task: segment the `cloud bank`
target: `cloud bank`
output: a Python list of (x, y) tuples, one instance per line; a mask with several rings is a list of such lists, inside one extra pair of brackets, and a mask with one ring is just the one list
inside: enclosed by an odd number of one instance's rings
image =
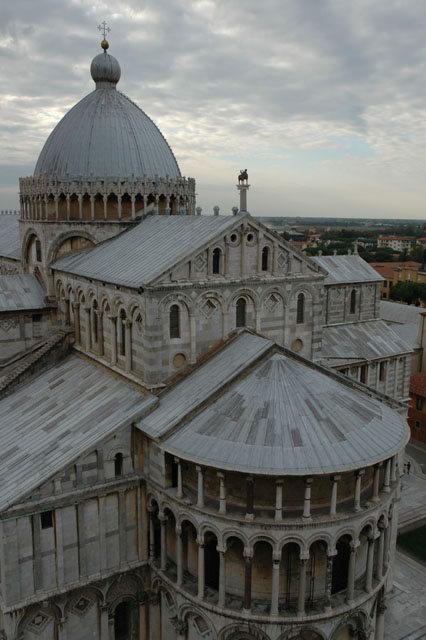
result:
[(36, 0), (2, 1), (2, 19), (0, 31), (0, 208), (16, 208), (19, 176), (30, 174), (47, 135), (65, 112), (94, 87), (89, 72), (91, 58), (98, 53), (100, 37), (96, 27), (104, 18), (111, 25), (110, 52), (119, 59), (123, 72), (119, 88), (141, 106), (161, 128), (175, 152), (183, 173), (197, 178), (199, 203), (207, 213), (217, 203), (225, 213), (238, 201), (234, 183), (240, 167), (248, 167), (252, 186), (248, 203), (254, 215), (310, 215), (426, 217), (426, 111), (425, 100), (426, 42), (426, 8), (423, 0), (320, 0), (191, 0)]

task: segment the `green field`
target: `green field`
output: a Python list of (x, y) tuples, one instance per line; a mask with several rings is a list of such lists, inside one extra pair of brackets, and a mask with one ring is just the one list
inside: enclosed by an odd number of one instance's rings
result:
[(421, 561), (426, 563), (426, 526), (423, 526), (411, 531), (398, 535), (397, 541), (397, 545)]

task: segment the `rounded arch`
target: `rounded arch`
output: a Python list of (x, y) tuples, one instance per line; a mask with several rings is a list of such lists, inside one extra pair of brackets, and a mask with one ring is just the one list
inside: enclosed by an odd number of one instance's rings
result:
[(108, 294), (104, 292), (101, 292), (100, 297), (100, 302), (99, 307), (101, 311), (105, 313), (109, 313), (111, 310), (112, 303), (110, 301)]
[(333, 544), (335, 545), (338, 540), (343, 536), (347, 536), (351, 538), (352, 542), (354, 542), (358, 539), (357, 532), (358, 531), (353, 528), (354, 527), (344, 526), (343, 527), (336, 531), (333, 538)]
[(189, 296), (179, 292), (175, 293), (169, 294), (162, 299), (159, 304), (159, 308), (162, 313), (169, 313), (170, 308), (173, 304), (184, 305), (187, 312), (190, 313), (193, 311), (193, 303)]
[(39, 241), (41, 241), (39, 236), (36, 230), (31, 226), (25, 233), (21, 245), (21, 254), (22, 260), (24, 267), (28, 266), (28, 252), (32, 239), (34, 238)]
[(272, 293), (273, 294), (279, 296), (283, 302), (283, 306), (286, 307), (288, 303), (288, 297), (286, 293), (282, 291), (279, 287), (275, 286), (271, 286), (264, 290), (261, 295), (259, 301), (262, 306)]
[(278, 544), (278, 551), (282, 553), (282, 551), (286, 545), (291, 544), (296, 544), (299, 548), (300, 552), (302, 555), (306, 554), (307, 548), (306, 542), (303, 538), (293, 534), (294, 535), (287, 535), (282, 538)]
[(25, 610), (23, 614), (16, 624), (17, 633), (17, 637), (20, 637), (25, 627), (31, 632), (36, 635), (40, 634), (47, 626), (52, 619), (56, 628), (56, 626), (63, 617), (64, 611), (57, 605), (49, 602), (48, 606), (34, 605)]
[(248, 546), (253, 549), (256, 544), (260, 542), (263, 542), (270, 545), (273, 552), (278, 552), (278, 542), (271, 537), (266, 534), (261, 533), (257, 533), (249, 537)]
[(164, 593), (166, 597), (169, 613), (170, 617), (175, 617), (177, 610), (177, 604), (176, 599), (173, 593), (160, 579), (157, 578), (152, 581), (152, 591), (157, 594)]
[(304, 284), (296, 285), (290, 294), (292, 299), (295, 299), (300, 292), (310, 297), (316, 302), (319, 298), (319, 288), (318, 290), (311, 285), (307, 283), (302, 283)]
[(143, 584), (140, 578), (135, 574), (126, 574), (128, 575), (118, 577), (109, 587), (106, 594), (106, 601), (111, 612), (113, 612), (118, 604), (124, 600), (138, 600), (143, 591)]
[(207, 300), (213, 300), (218, 303), (220, 307), (222, 312), (224, 312), (226, 308), (226, 303), (225, 299), (222, 294), (213, 290), (209, 290), (204, 292), (197, 298), (196, 302), (199, 308), (203, 306)]
[(65, 288), (64, 284), (60, 278), (58, 278), (55, 283), (55, 290), (57, 298), (57, 299), (64, 298), (65, 296)]
[(323, 632), (323, 631), (313, 626), (308, 625), (298, 630), (293, 630), (289, 632), (285, 632), (279, 636), (278, 640), (327, 640), (327, 636)]
[(76, 590), (72, 594), (67, 600), (64, 607), (65, 612), (72, 610), (73, 608), (78, 611), (81, 610), (80, 604), (80, 600), (88, 596), (93, 596), (98, 604), (104, 604), (104, 594), (101, 589), (91, 585), (84, 588)]
[(178, 517), (175, 508), (171, 503), (166, 500), (162, 498), (161, 497), (159, 504), (159, 509), (160, 513), (164, 513), (167, 510), (172, 514), (176, 522), (177, 525), (178, 521)]
[(206, 640), (217, 640), (217, 635), (214, 626), (210, 620), (206, 615), (206, 612), (200, 610), (195, 606), (191, 603), (185, 603), (179, 607), (178, 612), (178, 618), (185, 622), (189, 622), (192, 617), (197, 617), (202, 619), (204, 624), (204, 628), (200, 628), (199, 624), (197, 625), (200, 635), (203, 634), (202, 638), (206, 638)]
[[(84, 240), (88, 243), (91, 243), (92, 247), (96, 246), (96, 238), (90, 233), (86, 231), (82, 230), (74, 230), (72, 231), (64, 232), (55, 238), (48, 250), (47, 257), (47, 264), (50, 265), (56, 260), (61, 248), (64, 243), (70, 241), (70, 246), (72, 246), (71, 239), (74, 238), (80, 238)], [(84, 248), (89, 248), (89, 244)]]
[(97, 294), (95, 290), (91, 287), (89, 287), (86, 292), (86, 299), (88, 303), (88, 304), (92, 304), (93, 300), (96, 299), (97, 299)]
[(227, 311), (231, 310), (236, 303), (239, 298), (244, 298), (252, 304), (253, 304), (255, 311), (259, 308), (259, 298), (258, 294), (254, 291), (250, 289), (244, 288), (240, 288), (232, 295), (228, 302)]
[(123, 309), (125, 312), (125, 304), (123, 299), (121, 295), (119, 294), (115, 294), (112, 299), (111, 302), (111, 312), (116, 315)]
[(214, 525), (210, 523), (203, 523), (199, 528), (199, 536), (201, 540), (204, 540), (205, 536), (210, 533), (214, 535), (217, 539), (218, 540), (218, 544), (221, 544), (222, 538), (222, 534), (218, 528)]
[(133, 322), (136, 318), (139, 313), (143, 318), (145, 315), (145, 308), (141, 300), (132, 297), (128, 303), (126, 313), (127, 311), (127, 317)]
[(226, 547), (229, 539), (234, 538), (239, 539), (245, 548), (249, 547), (249, 542), (247, 536), (241, 531), (237, 529), (226, 529), (222, 534), (222, 539), (224, 547)]
[(357, 611), (346, 614), (337, 624), (330, 636), (330, 640), (338, 640), (340, 634), (342, 630), (346, 629), (355, 634), (360, 631), (367, 631), (369, 625), (368, 622), (368, 616), (365, 611), (361, 610), (357, 610)]
[(161, 498), (157, 495), (151, 492), (147, 494), (147, 508), (150, 509), (155, 508), (159, 509)]
[(186, 512), (183, 512), (179, 513), (176, 519), (176, 524), (181, 527), (185, 522), (186, 521), (190, 523), (194, 528), (198, 536), (199, 528), (199, 524), (195, 518), (189, 513), (185, 511)]
[(243, 623), (232, 624), (222, 629), (218, 637), (218, 640), (270, 640), (269, 636), (261, 629), (251, 623), (241, 622)]
[(327, 552), (333, 548), (333, 536), (326, 532), (319, 532), (317, 533), (313, 533), (306, 541), (306, 549), (309, 550), (311, 546), (315, 543), (323, 542), (327, 548)]

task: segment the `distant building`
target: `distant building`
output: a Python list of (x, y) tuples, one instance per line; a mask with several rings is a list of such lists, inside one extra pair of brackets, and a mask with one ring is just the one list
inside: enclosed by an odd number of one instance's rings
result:
[(392, 301), (382, 300), (380, 304), (380, 316), (393, 331), (407, 344), (413, 349), (411, 360), (411, 373), (414, 374), (426, 370), (426, 309), (412, 305), (404, 304)]
[(412, 375), (410, 387), (410, 403), (408, 415), (408, 420), (411, 431), (411, 435), (413, 439), (426, 443), (426, 371), (425, 371)]
[(410, 250), (416, 242), (416, 238), (405, 236), (387, 236), (379, 235), (377, 243), (378, 247), (386, 248), (390, 248), (400, 252), (404, 250)]
[(369, 264), (385, 279), (383, 280), (381, 293), (383, 299), (389, 299), (392, 287), (399, 282), (426, 282), (426, 273), (420, 272), (422, 265), (420, 262), (408, 261), (406, 262), (373, 262)]

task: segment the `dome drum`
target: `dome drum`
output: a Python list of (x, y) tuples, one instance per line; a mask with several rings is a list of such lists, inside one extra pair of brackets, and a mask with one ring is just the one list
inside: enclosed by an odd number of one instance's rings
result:
[(89, 221), (129, 221), (141, 218), (148, 213), (156, 213), (168, 215), (178, 215), (183, 213), (193, 215), (195, 208), (195, 179), (182, 177), (172, 178), (168, 177), (118, 178), (107, 178), (73, 179), (42, 175), (42, 176), (20, 178), (20, 192), (21, 220), (60, 221), (76, 220)]

